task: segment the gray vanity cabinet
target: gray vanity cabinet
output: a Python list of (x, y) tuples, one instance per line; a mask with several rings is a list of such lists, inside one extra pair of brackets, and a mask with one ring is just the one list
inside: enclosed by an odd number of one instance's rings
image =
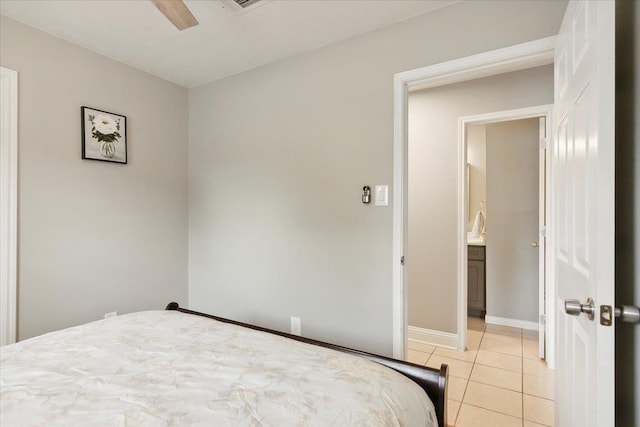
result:
[(468, 245), (468, 315), (471, 316), (484, 318), (486, 311), (486, 270), (485, 266), (486, 258), (486, 248), (482, 246)]

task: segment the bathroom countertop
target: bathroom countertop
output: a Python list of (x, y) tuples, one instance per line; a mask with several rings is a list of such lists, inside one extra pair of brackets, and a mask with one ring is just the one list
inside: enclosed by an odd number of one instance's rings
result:
[(470, 232), (469, 234), (468, 232), (467, 239), (467, 244), (471, 246), (486, 246), (485, 238), (483, 237), (472, 237)]

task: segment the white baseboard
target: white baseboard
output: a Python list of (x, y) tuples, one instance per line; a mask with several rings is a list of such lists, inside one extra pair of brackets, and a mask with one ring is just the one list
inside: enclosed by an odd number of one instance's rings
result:
[(458, 334), (449, 333), (412, 326), (408, 326), (408, 340), (447, 348), (456, 349), (458, 342)]
[(506, 318), (499, 317), (487, 315), (485, 317), (485, 323), (490, 324), (497, 325), (506, 326), (523, 329), (539, 331), (539, 324), (535, 322)]

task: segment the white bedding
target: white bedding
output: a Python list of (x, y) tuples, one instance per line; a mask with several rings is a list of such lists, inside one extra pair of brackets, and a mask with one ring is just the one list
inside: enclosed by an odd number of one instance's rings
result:
[(177, 311), (151, 311), (131, 314), (55, 332), (0, 348), (0, 423), (3, 427), (37, 425), (164, 426), (202, 425), (213, 426), (380, 426), (435, 427), (437, 423), (433, 406), (426, 394), (417, 384), (392, 370), (358, 357), (323, 348)]

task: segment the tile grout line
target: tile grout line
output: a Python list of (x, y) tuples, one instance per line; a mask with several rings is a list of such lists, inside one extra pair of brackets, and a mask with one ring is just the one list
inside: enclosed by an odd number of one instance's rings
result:
[[(524, 427), (524, 400), (523, 367), (523, 358), (522, 347), (521, 348), (520, 360), (521, 364), (521, 391), (519, 392), (521, 395), (522, 409), (521, 411), (522, 417), (520, 418), (521, 426)], [(483, 331), (474, 362), (472, 366), (472, 373), (476, 364), (477, 356), (485, 336), (486, 332), (486, 323)], [(511, 415), (498, 411), (474, 405), (467, 403), (467, 405), (473, 406), (482, 409), (490, 411), (515, 418)], [(465, 391), (463, 395), (463, 400), (470, 381), (471, 383), (471, 374), (470, 377), (465, 388)], [(494, 386), (494, 387), (518, 393), (518, 392), (513, 390), (507, 389), (500, 387)], [(522, 346), (522, 330), (520, 330), (520, 345)], [(500, 354), (504, 354), (506, 353), (494, 352)], [(488, 384), (484, 384), (488, 386), (493, 386), (489, 384)], [(460, 406), (462, 407), (462, 401)]]
[[(519, 418), (509, 414), (484, 407), (480, 406), (474, 404), (466, 403), (466, 405), (475, 407), (476, 408), (495, 413), (505, 416), (507, 416), (515, 419), (519, 419)], [(549, 426), (543, 425), (544, 427), (548, 427)], [(521, 419), (520, 419), (522, 421), (525, 421)]]
[(481, 345), (486, 331), (486, 323), (483, 329), (480, 340), (478, 344), (478, 348), (476, 350), (476, 355), (472, 364), (471, 371), (469, 375), (469, 377), (466, 381), (465, 388), (462, 395), (460, 403), (460, 406), (456, 415), (456, 419), (454, 423), (454, 427), (462, 407), (467, 390), (471, 381), (471, 376), (475, 367), (478, 354)]
[[(486, 326), (483, 329), (481, 336), (480, 341), (478, 344), (478, 348), (476, 351), (476, 355), (472, 364), (471, 370), (469, 374), (469, 378), (467, 379), (465, 384), (465, 388), (462, 395), (460, 403), (460, 407), (457, 414), (456, 415), (456, 420), (455, 420), (457, 423), (457, 417), (458, 417), (461, 410), (468, 387), (471, 380), (471, 376), (473, 372), (476, 363), (474, 362), (476, 361), (478, 352), (479, 352), (480, 346), (484, 337)], [(455, 427), (455, 423), (454, 422), (454, 427)]]
[[(520, 394), (524, 394), (520, 391), (519, 391), (507, 388), (481, 382), (474, 380), (475, 381), (468, 380), (468, 382), (473, 382), (476, 384), (478, 384), (490, 387), (496, 388), (502, 390)], [(533, 396), (536, 397), (538, 396)]]

